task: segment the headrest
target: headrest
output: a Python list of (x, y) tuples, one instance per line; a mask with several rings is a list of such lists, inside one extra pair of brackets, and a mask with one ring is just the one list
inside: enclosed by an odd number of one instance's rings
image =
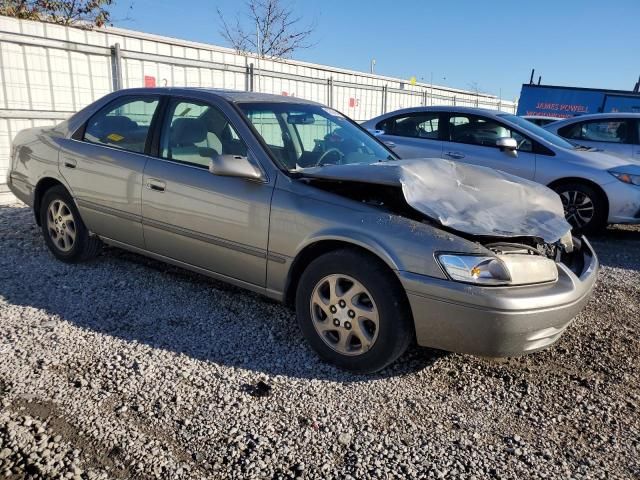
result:
[(189, 145), (201, 142), (205, 140), (207, 136), (207, 128), (202, 120), (195, 118), (178, 118), (173, 121), (171, 128), (171, 145)]
[(105, 134), (129, 132), (138, 128), (138, 124), (126, 116), (106, 116), (97, 122), (96, 127)]

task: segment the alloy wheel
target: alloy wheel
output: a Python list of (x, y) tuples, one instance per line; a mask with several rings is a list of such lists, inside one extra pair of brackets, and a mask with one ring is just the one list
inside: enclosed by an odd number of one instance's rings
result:
[(564, 208), (565, 217), (570, 224), (577, 228), (582, 228), (593, 220), (595, 212), (594, 204), (591, 198), (583, 192), (575, 190), (568, 190), (560, 193), (560, 197)]
[(68, 252), (73, 248), (76, 237), (76, 226), (73, 214), (69, 207), (63, 200), (55, 199), (49, 205), (47, 213), (47, 226), (50, 237), (55, 246), (62, 252)]
[(350, 276), (338, 274), (333, 274), (325, 277), (316, 284), (310, 300), (311, 316), (316, 331), (325, 343), (336, 352), (345, 355), (360, 355), (371, 349), (377, 340), (379, 327), (379, 315), (374, 299), (367, 289), (359, 282)]

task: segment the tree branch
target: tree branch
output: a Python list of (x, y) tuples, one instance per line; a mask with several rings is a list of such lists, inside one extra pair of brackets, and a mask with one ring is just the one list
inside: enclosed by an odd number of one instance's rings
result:
[[(221, 27), (220, 32), (223, 37), (238, 53), (246, 53), (250, 48), (262, 57), (284, 57), (289, 56), (297, 50), (313, 46), (308, 41), (315, 31), (315, 23), (301, 27), (302, 19), (293, 15), (293, 11), (282, 4), (281, 0), (247, 0), (245, 4), (246, 14), (236, 16), (235, 26), (231, 28), (221, 11), (217, 9)], [(258, 42), (257, 34), (260, 38)]]

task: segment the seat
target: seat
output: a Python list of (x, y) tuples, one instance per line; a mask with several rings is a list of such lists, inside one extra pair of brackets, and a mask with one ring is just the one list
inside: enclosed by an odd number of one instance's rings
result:
[[(204, 122), (199, 118), (177, 118), (172, 122), (170, 133), (168, 158), (187, 162), (208, 167), (210, 158), (220, 153), (216, 149), (209, 146), (208, 135), (209, 133)], [(211, 141), (215, 143), (212, 136)]]
[(416, 122), (410, 119), (406, 119), (406, 120), (396, 123), (396, 127), (394, 133), (394, 134), (399, 136), (416, 137), (418, 136), (418, 132)]
[(148, 127), (140, 127), (136, 122), (125, 116), (121, 115), (107, 115), (94, 124), (93, 129), (93, 134), (99, 142), (138, 152), (143, 152), (148, 131)]
[(139, 125), (128, 117), (121, 115), (106, 115), (96, 123), (96, 130), (105, 136), (114, 133), (120, 134), (121, 135), (128, 132), (135, 131)]
[(627, 143), (626, 138), (627, 140), (627, 124), (623, 121), (617, 128), (615, 138), (621, 143)]

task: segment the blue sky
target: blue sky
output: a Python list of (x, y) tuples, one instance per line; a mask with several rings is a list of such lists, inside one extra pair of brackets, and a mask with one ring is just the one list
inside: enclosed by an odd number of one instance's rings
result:
[[(470, 89), (476, 84), (481, 90), (511, 99), (518, 97), (521, 84), (529, 79), (531, 67), (544, 78), (542, 83), (631, 90), (640, 73), (640, 0), (610, 0), (606, 2), (591, 0), (538, 0), (534, 2), (499, 0), (478, 1), (464, 0), (453, 1), (307, 0), (288, 0), (303, 21), (317, 22), (313, 47), (294, 54), (296, 59), (368, 72), (371, 58), (376, 58), (376, 73), (406, 78), (414, 76), (428, 83), (432, 74), (434, 83)], [(216, 6), (232, 18), (242, 8), (243, 0), (117, 0), (112, 16), (115, 26), (191, 40), (226, 45), (220, 34)]]

